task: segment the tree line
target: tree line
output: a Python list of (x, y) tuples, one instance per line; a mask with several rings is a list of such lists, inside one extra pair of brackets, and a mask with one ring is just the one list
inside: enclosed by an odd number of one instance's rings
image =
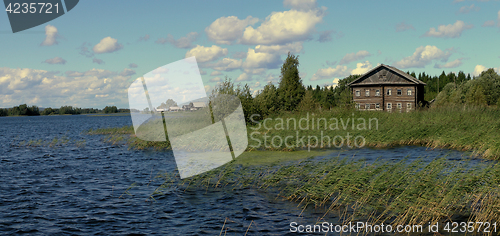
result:
[(87, 108), (81, 108), (70, 106), (62, 106), (59, 108), (53, 108), (49, 107), (44, 109), (41, 112), (38, 106), (28, 106), (25, 104), (24, 104), (10, 108), (0, 108), (0, 116), (28, 116), (51, 115), (65, 115), (69, 114), (73, 115), (82, 114), (90, 114), (103, 113), (107, 114), (114, 113), (129, 113), (131, 109), (119, 109), (115, 106), (107, 106), (103, 109)]
[[(274, 113), (281, 112), (329, 110), (335, 107), (352, 107), (352, 94), (348, 84), (362, 75), (351, 75), (339, 80), (338, 86), (304, 86), (299, 75), (299, 57), (289, 53), (281, 68), (280, 80), (278, 84), (269, 83), (253, 97), (249, 85), (237, 85), (227, 78), (212, 91), (212, 96), (216, 93), (236, 95), (240, 98), (247, 123), (253, 113), (261, 115), (251, 118), (255, 120), (264, 118)], [(417, 75), (413, 72), (406, 72), (412, 76), (426, 83), (424, 94), (424, 99), (429, 102), (437, 97), (437, 105), (443, 100), (455, 103), (466, 103), (473, 102), (477, 104), (491, 105), (500, 104), (500, 77), (493, 69), (489, 69), (477, 77), (471, 78), (470, 74), (465, 74), (462, 70), (456, 74), (452, 72), (447, 74), (443, 71), (440, 76), (430, 76), (424, 72)]]

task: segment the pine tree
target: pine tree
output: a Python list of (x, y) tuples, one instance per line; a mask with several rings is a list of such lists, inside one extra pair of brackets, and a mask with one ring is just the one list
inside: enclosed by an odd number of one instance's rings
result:
[(299, 75), (298, 67), (299, 65), (298, 56), (295, 56), (289, 52), (287, 57), (281, 68), (281, 78), (278, 89), (277, 89), (279, 100), (281, 104), (281, 109), (287, 111), (293, 111), (301, 101), (303, 96), (305, 92), (305, 88)]

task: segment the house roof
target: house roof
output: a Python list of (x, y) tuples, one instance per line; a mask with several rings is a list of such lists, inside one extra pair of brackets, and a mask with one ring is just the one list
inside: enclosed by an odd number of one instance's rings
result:
[(204, 102), (193, 102), (193, 107), (207, 107), (207, 104)]
[(394, 72), (395, 73), (416, 84), (419, 84), (426, 85), (425, 83), (404, 72), (394, 67), (388, 65), (380, 64), (380, 65), (372, 69), (361, 76), (357, 79), (349, 83), (348, 86), (350, 86), (354, 84), (363, 80), (374, 71), (375, 71), (382, 67)]

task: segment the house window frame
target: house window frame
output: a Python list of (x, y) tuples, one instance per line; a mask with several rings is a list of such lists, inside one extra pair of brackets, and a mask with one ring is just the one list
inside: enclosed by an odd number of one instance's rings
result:
[(397, 89), (397, 95), (400, 96), (402, 95), (402, 89)]
[(375, 93), (375, 96), (380, 96), (380, 89), (377, 89)]
[(392, 94), (392, 89), (387, 89), (387, 93), (386, 94), (387, 96), (391, 96)]
[(408, 111), (412, 109), (412, 104), (411, 103), (407, 103), (407, 108), (406, 106), (407, 110)]
[(361, 104), (357, 103), (355, 104), (355, 108), (359, 110), (360, 109), (360, 105)]
[(366, 90), (365, 91), (365, 97), (369, 97), (370, 95), (370, 90), (368, 89)]
[(356, 97), (360, 97), (360, 90), (355, 90), (355, 95)]
[(412, 89), (407, 89), (407, 96), (412, 96)]
[(368, 103), (366, 104), (365, 105), (365, 110), (369, 110), (370, 108), (370, 104)]
[(397, 103), (397, 109), (401, 110), (402, 108), (402, 103)]
[(387, 108), (388, 110), (392, 110), (392, 103), (387, 103)]
[(380, 103), (376, 103), (375, 106), (376, 109), (380, 109)]

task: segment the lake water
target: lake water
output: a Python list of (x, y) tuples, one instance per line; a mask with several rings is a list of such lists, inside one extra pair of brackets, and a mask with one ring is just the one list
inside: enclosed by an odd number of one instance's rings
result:
[[(314, 224), (323, 214), (312, 209), (302, 213), (297, 204), (275, 199), (275, 195), (251, 189), (244, 189), (232, 191), (206, 189), (182, 191), (174, 189), (153, 201), (148, 197), (161, 183), (159, 179), (155, 179), (156, 174), (175, 171), (175, 160), (170, 151), (146, 151), (130, 150), (124, 145), (113, 145), (103, 141), (103, 135), (87, 135), (82, 132), (91, 129), (131, 125), (131, 118), (127, 116), (81, 116), (0, 117), (0, 234), (18, 234), (25, 233), (37, 235), (92, 235), (96, 234), (107, 235), (151, 234), (166, 235), (219, 235), (223, 226), (228, 235), (243, 235), (252, 221), (248, 235), (290, 235), (290, 223)], [(368, 149), (340, 151), (329, 154), (355, 158), (366, 157), (367, 161), (372, 161), (381, 156), (390, 160), (398, 160), (409, 155), (410, 159), (422, 156), (429, 160), (445, 155), (451, 161), (461, 161), (465, 153), (446, 150), (428, 150), (422, 147), (402, 147), (400, 148), (376, 150)], [(336, 216), (329, 216), (323, 220), (336, 223)], [(127, 190), (135, 182), (135, 187)]]

